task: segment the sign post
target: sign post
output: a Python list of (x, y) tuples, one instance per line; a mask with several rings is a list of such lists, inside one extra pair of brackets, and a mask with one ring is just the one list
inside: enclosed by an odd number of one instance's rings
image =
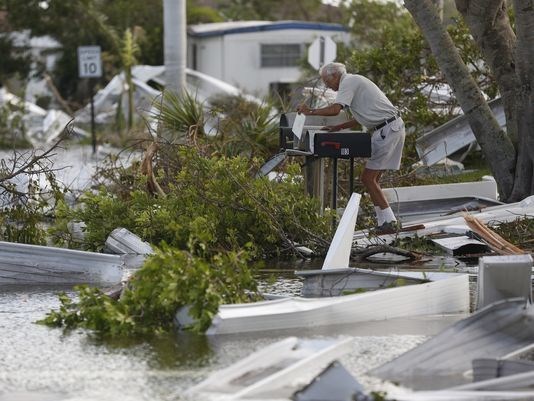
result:
[(335, 60), (337, 51), (336, 47), (336, 43), (328, 36), (320, 36), (312, 42), (308, 49), (308, 61), (311, 66), (318, 70), (324, 65), (329, 63)]
[(95, 123), (94, 100), (94, 82), (91, 78), (100, 78), (102, 75), (101, 50), (100, 46), (78, 46), (78, 56), (79, 78), (89, 78), (90, 101), (91, 109), (91, 126), (92, 140), (93, 154), (96, 154), (96, 140)]

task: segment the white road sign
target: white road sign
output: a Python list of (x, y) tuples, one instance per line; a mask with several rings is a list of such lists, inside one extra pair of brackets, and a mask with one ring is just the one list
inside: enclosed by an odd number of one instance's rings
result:
[(324, 65), (329, 63), (335, 60), (336, 56), (336, 43), (328, 36), (324, 37), (322, 36), (314, 40), (308, 49), (308, 62), (317, 70)]
[(78, 49), (79, 78), (98, 78), (102, 76), (101, 50), (100, 46), (79, 46)]

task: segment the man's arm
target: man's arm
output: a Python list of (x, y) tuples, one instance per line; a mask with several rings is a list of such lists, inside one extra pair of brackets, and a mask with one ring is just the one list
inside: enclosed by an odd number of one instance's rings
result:
[(350, 120), (337, 125), (331, 126), (326, 126), (321, 128), (322, 130), (331, 131), (337, 131), (345, 129), (354, 128), (360, 124), (354, 119)]
[(297, 107), (297, 112), (306, 115), (329, 116), (335, 116), (339, 114), (343, 107), (340, 103), (336, 103), (323, 108), (314, 109), (310, 109), (306, 104), (302, 104)]

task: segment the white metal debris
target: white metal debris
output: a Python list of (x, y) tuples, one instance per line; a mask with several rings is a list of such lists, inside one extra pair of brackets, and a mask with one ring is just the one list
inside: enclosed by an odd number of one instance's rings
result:
[(226, 368), (216, 372), (203, 381), (188, 390), (187, 394), (192, 395), (200, 393), (206, 393), (216, 395), (218, 399), (249, 399), (264, 398), (268, 393), (268, 398), (287, 398), (298, 389), (307, 384), (331, 362), (348, 351), (352, 338), (336, 339), (320, 339), (302, 340), (295, 337), (289, 337), (257, 351), (243, 359)]
[(477, 309), (483, 308), (490, 304), (503, 299), (521, 297), (528, 301), (532, 301), (532, 285), (531, 280), (533, 264), (533, 259), (531, 255), (526, 254), (524, 255), (486, 256), (479, 258), (479, 264), (477, 284)]
[(360, 203), (361, 195), (357, 193), (353, 193), (350, 198), (339, 223), (329, 248), (322, 267), (323, 270), (331, 269), (348, 268), (352, 245), (352, 237), (354, 230)]
[(125, 228), (120, 227), (112, 231), (105, 241), (105, 249), (108, 253), (119, 254), (127, 254), (146, 255), (155, 253), (152, 247), (149, 243), (142, 240), (142, 239)]
[(449, 328), (410, 351), (370, 372), (374, 376), (411, 386), (420, 378), (432, 376), (437, 380), (445, 378), (450, 382), (464, 382), (464, 372), (470, 369), (472, 360), (483, 357), (499, 358), (511, 352), (534, 342), (534, 327), (531, 323), (534, 317), (534, 309), (522, 298), (515, 298), (496, 302), (476, 312), (467, 318), (457, 322)]
[[(55, 141), (62, 133), (65, 127), (72, 119), (69, 115), (60, 110), (50, 109), (52, 110), (46, 110), (32, 103), (25, 101), (10, 93), (4, 88), (0, 88), (0, 107), (8, 104), (12, 106), (20, 108), (24, 125), (26, 138), (34, 145), (45, 143), (49, 144)], [(72, 128), (75, 134), (79, 136), (88, 137), (89, 133), (73, 125)], [(11, 113), (12, 116), (17, 113)]]
[[(461, 214), (456, 214), (451, 216), (432, 217), (418, 220), (410, 221), (410, 224), (423, 224), (424, 228), (416, 231), (406, 232), (401, 232), (397, 235), (383, 235), (375, 238), (370, 237), (367, 230), (357, 231), (354, 236), (354, 241), (357, 246), (363, 247), (379, 243), (389, 243), (399, 237), (422, 236), (452, 231), (457, 234), (467, 234), (470, 230)], [(475, 217), (485, 224), (490, 225), (496, 225), (517, 220), (519, 218), (534, 218), (534, 194), (519, 202), (488, 207), (480, 211), (467, 212)]]
[(56, 285), (63, 284), (107, 284), (111, 285), (120, 283), (123, 276), (123, 263), (120, 256), (60, 248), (5, 242), (0, 242), (0, 284), (31, 284), (35, 285), (50, 284)]
[[(441, 126), (420, 137), (416, 142), (416, 148), (419, 156), (425, 165), (431, 165), (439, 161), (476, 141), (476, 139), (465, 116), (461, 115)], [(501, 127), (505, 127), (506, 123), (502, 100), (498, 98), (487, 103), (490, 107)]]
[[(255, 332), (282, 329), (288, 329), (346, 324), (369, 321), (376, 321), (401, 317), (456, 313), (466, 313), (469, 309), (468, 275), (464, 274), (451, 274), (446, 278), (436, 281), (337, 297), (319, 298), (305, 298), (295, 297), (244, 304), (221, 305), (206, 334), (217, 334)], [(178, 324), (183, 316), (178, 312), (177, 317)]]
[(431, 240), (436, 244), (446, 251), (449, 255), (455, 256), (471, 254), (477, 254), (490, 251), (487, 244), (464, 235), (462, 236), (455, 236), (444, 238), (432, 238)]

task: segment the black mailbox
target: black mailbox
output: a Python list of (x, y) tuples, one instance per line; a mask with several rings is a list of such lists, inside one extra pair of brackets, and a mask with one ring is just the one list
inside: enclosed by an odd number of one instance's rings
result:
[(371, 134), (364, 132), (316, 132), (313, 139), (314, 144), (313, 155), (320, 157), (343, 158), (367, 158), (371, 156)]
[(309, 140), (309, 137), (305, 138), (307, 131), (312, 130), (317, 131), (322, 127), (336, 125), (346, 121), (346, 115), (332, 116), (306, 116), (306, 118), (303, 132), (300, 140), (296, 137), (292, 131), (292, 127), (294, 123), (297, 113), (293, 112), (283, 114), (280, 116), (279, 135), (280, 149), (294, 149), (309, 152), (312, 145)]
[[(316, 196), (323, 196), (317, 192), (321, 186), (316, 184), (313, 178), (318, 173), (322, 175), (325, 171), (314, 167), (316, 161), (320, 158), (331, 158), (333, 167), (332, 202), (332, 208), (336, 210), (337, 200), (337, 167), (339, 158), (350, 159), (349, 186), (349, 193), (353, 193), (354, 171), (354, 158), (367, 158), (371, 156), (371, 134), (364, 132), (349, 131), (337, 132), (325, 132), (320, 129), (325, 126), (335, 126), (346, 121), (346, 116), (340, 115), (334, 117), (312, 116), (307, 116), (301, 137), (297, 138), (291, 130), (296, 117), (296, 113), (281, 114), (279, 132), (280, 148), (284, 151), (279, 154), (285, 156), (289, 155), (306, 157), (307, 181), (307, 192)], [(278, 158), (271, 164), (276, 165)]]

